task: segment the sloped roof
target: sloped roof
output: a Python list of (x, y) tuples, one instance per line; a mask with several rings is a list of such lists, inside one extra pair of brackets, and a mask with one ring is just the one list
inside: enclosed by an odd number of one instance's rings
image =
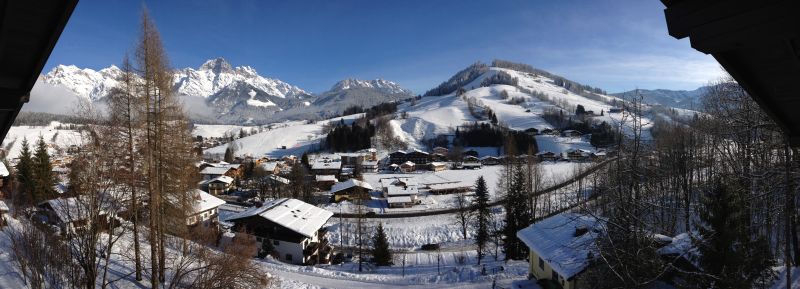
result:
[(197, 213), (209, 210), (220, 206), (226, 203), (225, 201), (218, 198), (204, 191), (197, 189), (196, 188), (193, 192), (194, 201), (193, 206), (194, 213)]
[(333, 193), (344, 190), (354, 187), (361, 187), (370, 191), (374, 190), (374, 189), (369, 183), (355, 179), (350, 179), (346, 181), (334, 184), (331, 189), (330, 193)]
[[(595, 241), (598, 235), (595, 229), (599, 229), (602, 224), (598, 219), (590, 216), (572, 213), (563, 213), (545, 219), (517, 232), (517, 237), (521, 240), (534, 252), (549, 264), (553, 270), (566, 279), (573, 277), (585, 269), (589, 263), (589, 255), (592, 254), (596, 256), (598, 251)], [(575, 237), (576, 228), (586, 228), (588, 232)]]
[(257, 215), (261, 217), (302, 235), (310, 238), (332, 217), (333, 213), (324, 209), (315, 206), (296, 199), (281, 198), (267, 203), (260, 207), (255, 207), (236, 214), (227, 219), (227, 221), (232, 221)]
[(389, 204), (396, 203), (411, 203), (412, 201), (411, 197), (407, 196), (397, 196), (393, 197), (389, 197), (388, 196), (387, 201)]
[(228, 172), (231, 169), (228, 167), (223, 167), (209, 166), (200, 171), (200, 174), (207, 175), (222, 175)]
[(416, 186), (391, 186), (387, 187), (387, 194), (389, 197), (396, 196), (404, 196), (415, 195), (419, 193), (418, 187)]

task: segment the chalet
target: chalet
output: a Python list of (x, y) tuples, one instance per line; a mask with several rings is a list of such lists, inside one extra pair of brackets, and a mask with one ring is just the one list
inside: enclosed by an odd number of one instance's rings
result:
[(192, 210), (186, 217), (186, 225), (192, 227), (198, 226), (207, 227), (216, 227), (218, 224), (218, 207), (226, 203), (222, 200), (202, 190), (195, 190), (190, 192), (192, 200)]
[(200, 182), (201, 187), (208, 191), (210, 193), (214, 195), (226, 194), (228, 192), (233, 188), (234, 179), (228, 176), (223, 176), (218, 177)]
[(567, 150), (566, 155), (569, 160), (576, 161), (587, 161), (591, 158), (592, 152), (582, 149), (576, 149), (575, 148)]
[(622, 108), (614, 107), (613, 107), (608, 110), (609, 113), (620, 113), (624, 110)]
[(435, 147), (434, 147), (432, 151), (435, 155), (436, 154), (445, 156), (448, 155), (449, 151), (447, 148), (439, 146)]
[(408, 173), (412, 172), (416, 170), (416, 165), (415, 163), (410, 161), (407, 161), (399, 165), (399, 168), (401, 172)]
[(382, 187), (383, 196), (387, 199), (387, 203), (390, 208), (406, 208), (418, 203), (419, 185), (413, 178), (405, 178), (402, 177), (398, 178), (384, 178), (379, 180)]
[(74, 233), (93, 225), (92, 222), (96, 222), (101, 227), (107, 227), (113, 219), (109, 214), (109, 210), (112, 206), (110, 202), (105, 203), (99, 208), (97, 218), (93, 218), (88, 207), (81, 201), (74, 197), (68, 198), (58, 198), (45, 201), (37, 205), (38, 209), (37, 216), (43, 222), (58, 227), (63, 234), (69, 232)]
[(389, 162), (392, 164), (401, 164), (405, 162), (412, 162), (420, 165), (424, 164), (428, 164), (432, 159), (431, 155), (428, 153), (416, 149), (409, 152), (401, 151), (395, 151), (389, 155)]
[(319, 188), (326, 190), (330, 189), (333, 185), (340, 181), (334, 176), (336, 175), (316, 175), (315, 178), (316, 183)]
[(200, 173), (203, 177), (204, 180), (208, 180), (220, 177), (221, 176), (227, 176), (233, 178), (241, 177), (240, 164), (231, 164), (223, 162), (219, 163), (205, 163), (198, 166), (201, 168)]
[(339, 153), (337, 154), (340, 158), (342, 163), (342, 167), (355, 167), (356, 165), (364, 160), (364, 155), (359, 153)]
[(430, 194), (436, 194), (436, 195), (457, 193), (466, 192), (474, 190), (473, 184), (457, 181), (449, 181), (451, 182), (431, 183), (427, 184), (428, 192)]
[(264, 162), (258, 165), (259, 168), (264, 172), (268, 174), (278, 174), (280, 173), (280, 169), (281, 167), (279, 162), (271, 161), (267, 161), (269, 162)]
[(464, 157), (463, 157), (462, 161), (459, 166), (463, 169), (480, 169), (482, 166), (481, 160), (474, 156), (466, 156)]
[(377, 161), (378, 159), (377, 149), (373, 148), (365, 148), (367, 149), (362, 149), (357, 151), (357, 153), (359, 153), (363, 155), (365, 160)]
[(361, 164), (363, 172), (373, 172), (373, 173), (378, 171), (378, 166), (379, 168), (378, 161), (376, 160), (363, 160)]
[(399, 150), (389, 154), (389, 163), (392, 164), (396, 164), (398, 165), (406, 161), (406, 152), (401, 150)]
[(431, 170), (435, 172), (446, 170), (447, 164), (443, 162), (432, 162), (429, 164), (430, 170)]
[(270, 255), (284, 262), (294, 264), (330, 264), (333, 248), (328, 244), (327, 229), (323, 228), (324, 224), (332, 217), (333, 213), (299, 200), (282, 198), (266, 203), (259, 207), (252, 208), (229, 217), (226, 221), (234, 224), (233, 231), (243, 230), (255, 238), (259, 248), (259, 255)]
[(419, 190), (417, 186), (389, 186), (386, 190), (384, 194), (387, 200), (388, 207), (393, 208), (406, 208), (410, 207), (419, 202), (418, 198)]
[(556, 161), (560, 159), (562, 154), (558, 154), (550, 151), (541, 151), (536, 154), (537, 157), (539, 161)]
[(334, 197), (334, 201), (338, 202), (342, 200), (351, 200), (355, 198), (365, 199), (369, 199), (369, 192), (374, 190), (370, 184), (366, 182), (354, 179), (350, 179), (346, 181), (334, 184), (331, 188), (330, 192)]
[(579, 131), (575, 130), (565, 130), (561, 132), (561, 136), (566, 137), (581, 137), (582, 135), (583, 134)]
[(498, 157), (492, 156), (485, 156), (481, 158), (480, 159), (480, 163), (481, 161), (482, 165), (496, 165), (500, 164), (500, 160)]
[(592, 256), (598, 253), (596, 242), (601, 222), (594, 217), (571, 213), (563, 213), (545, 219), (517, 232), (517, 237), (530, 248), (529, 265), (529, 277), (544, 283), (549, 283), (559, 288), (569, 289), (590, 287), (581, 280), (581, 275), (592, 261)]
[(311, 170), (315, 175), (339, 175), (342, 165), (341, 158), (335, 155), (324, 155), (326, 156), (321, 156), (315, 159), (312, 165)]

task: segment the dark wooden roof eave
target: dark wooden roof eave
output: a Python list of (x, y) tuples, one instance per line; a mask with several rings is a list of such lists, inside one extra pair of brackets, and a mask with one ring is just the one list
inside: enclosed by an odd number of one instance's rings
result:
[(38, 0), (21, 1), (5, 0), (0, 0), (0, 141), (2, 141), (16, 118), (24, 103), (28, 102), (31, 91), (73, 11), (77, 4), (78, 0), (60, 0), (56, 1)]
[(800, 80), (800, 17), (796, 16), (800, 8), (800, 1), (784, 0), (661, 0), (666, 7), (664, 12), (670, 36), (681, 39), (689, 36), (692, 47), (701, 52), (712, 55), (720, 64), (751, 96), (760, 106), (781, 128), (788, 138), (792, 146), (800, 146), (800, 114), (796, 113), (800, 105), (800, 86), (796, 85)]

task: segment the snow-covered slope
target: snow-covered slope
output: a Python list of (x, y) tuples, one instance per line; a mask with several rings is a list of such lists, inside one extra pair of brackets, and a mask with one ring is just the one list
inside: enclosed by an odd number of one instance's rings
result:
[[(488, 67), (488, 69), (473, 70), (483, 72), (470, 81), (462, 81), (463, 94), (459, 96), (454, 92), (439, 96), (427, 96), (416, 102), (407, 104), (400, 108), (406, 118), (396, 118), (391, 121), (397, 135), (412, 146), (422, 147), (422, 141), (443, 134), (453, 134), (457, 126), (471, 122), (487, 120), (477, 118), (470, 113), (468, 102), (477, 103), (476, 107), (487, 107), (492, 110), (501, 124), (515, 130), (557, 128), (556, 124), (548, 123), (543, 117), (546, 111), (562, 111), (567, 115), (572, 115), (579, 104), (597, 115), (591, 118), (592, 123), (605, 121), (613, 125), (618, 125), (623, 122), (630, 123), (630, 116), (624, 117), (622, 113), (609, 113), (610, 109), (622, 104), (622, 99), (612, 96), (587, 92), (579, 94), (560, 86), (561, 78), (550, 74), (526, 72), (497, 67)], [(538, 136), (540, 149), (547, 150), (562, 151), (567, 148), (592, 148), (586, 140), (546, 136)], [(488, 84), (486, 80), (500, 73), (516, 79), (517, 85), (497, 84)], [(649, 128), (650, 119), (644, 117), (645, 129)]]

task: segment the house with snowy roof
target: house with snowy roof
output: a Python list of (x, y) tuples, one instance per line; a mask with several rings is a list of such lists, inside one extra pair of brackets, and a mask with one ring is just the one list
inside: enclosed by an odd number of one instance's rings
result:
[(349, 179), (349, 180), (342, 182), (337, 183), (332, 186), (330, 192), (334, 197), (334, 201), (338, 202), (342, 200), (351, 200), (355, 198), (369, 198), (369, 192), (375, 190), (369, 183), (355, 179)]
[(311, 166), (311, 170), (313, 174), (318, 175), (339, 175), (342, 167), (342, 162), (340, 157), (336, 155), (324, 155), (319, 157), (315, 159)]
[(209, 179), (199, 182), (200, 187), (205, 190), (214, 195), (218, 195), (227, 193), (229, 191), (233, 188), (234, 179), (229, 176), (224, 175)]
[(598, 248), (596, 244), (603, 221), (594, 217), (573, 213), (563, 213), (542, 220), (528, 227), (517, 232), (517, 237), (527, 245), (530, 250), (529, 263), (529, 276), (540, 281), (557, 283), (561, 288), (568, 289), (590, 287), (582, 284), (580, 276), (588, 267), (593, 257), (598, 255)]
[(199, 166), (201, 174), (204, 180), (208, 180), (216, 178), (222, 176), (228, 176), (234, 178), (241, 176), (239, 168), (240, 168), (240, 164), (231, 164), (223, 162), (218, 163), (206, 163)]
[(540, 162), (545, 161), (556, 161), (560, 159), (561, 158), (561, 154), (550, 151), (541, 151), (536, 154), (536, 156)]
[(260, 255), (270, 255), (283, 262), (295, 264), (330, 264), (333, 248), (328, 244), (327, 230), (323, 227), (332, 216), (332, 212), (326, 210), (296, 199), (281, 198), (268, 202), (259, 207), (255, 207), (233, 215), (225, 220), (234, 224), (233, 231), (243, 231), (254, 237), (258, 245)]
[(380, 180), (383, 194), (387, 201), (388, 207), (393, 208), (406, 208), (418, 203), (419, 186), (415, 180), (411, 178), (384, 178)]
[(218, 222), (218, 207), (226, 203), (224, 201), (204, 191), (196, 189), (188, 193), (191, 200), (191, 210), (186, 213), (186, 225), (192, 227), (198, 226), (209, 227), (217, 226)]
[(572, 161), (586, 161), (590, 159), (592, 155), (592, 152), (588, 150), (577, 148), (571, 148), (566, 151), (567, 158)]

